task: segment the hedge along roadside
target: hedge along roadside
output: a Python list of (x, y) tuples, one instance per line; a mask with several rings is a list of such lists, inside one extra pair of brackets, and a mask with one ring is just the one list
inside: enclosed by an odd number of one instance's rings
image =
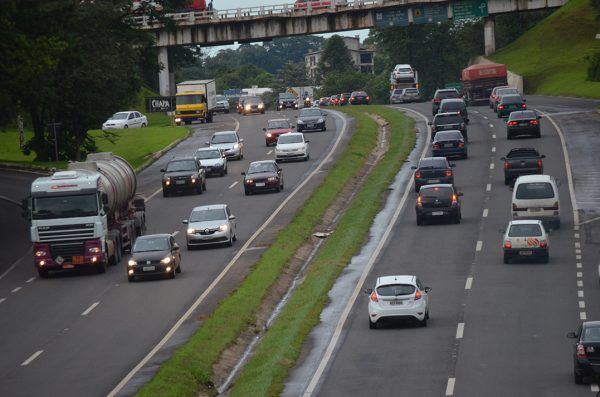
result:
[[(369, 107), (368, 112), (377, 114), (388, 121), (391, 134), (388, 151), (373, 170), (359, 192), (354, 198), (349, 208), (342, 217), (334, 233), (326, 241), (309, 267), (304, 281), (294, 293), (278, 317), (269, 329), (235, 382), (229, 393), (230, 396), (278, 396), (283, 390), (283, 383), (300, 355), (303, 342), (313, 327), (317, 325), (322, 311), (329, 300), (328, 294), (335, 281), (354, 255), (360, 250), (367, 237), (372, 221), (382, 206), (384, 193), (415, 145), (416, 138), (413, 132), (413, 121), (396, 110), (382, 107)], [(350, 108), (344, 111), (358, 120), (359, 125), (372, 129), (374, 123), (365, 113), (363, 108)]]
[[(256, 313), (265, 297), (299, 247), (309, 238), (315, 226), (319, 224), (324, 213), (347, 183), (359, 173), (377, 143), (376, 131), (365, 129), (359, 119), (357, 127), (346, 148), (321, 184), (298, 211), (288, 226), (280, 231), (272, 244), (253, 267), (250, 273), (237, 289), (228, 297), (224, 299), (210, 317), (205, 320), (187, 343), (178, 348), (172, 357), (162, 365), (158, 373), (136, 395), (141, 396), (161, 396), (196, 397), (201, 390), (209, 395), (215, 393), (212, 382), (212, 367), (224, 350), (234, 342), (240, 334), (256, 321)], [(369, 118), (368, 122), (373, 123)]]

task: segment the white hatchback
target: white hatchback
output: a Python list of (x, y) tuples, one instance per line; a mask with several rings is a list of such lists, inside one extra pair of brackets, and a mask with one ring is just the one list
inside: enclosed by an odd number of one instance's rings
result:
[(102, 126), (102, 130), (104, 131), (112, 129), (143, 128), (149, 124), (148, 123), (147, 117), (136, 111), (126, 111), (122, 112), (118, 112), (112, 115)]
[(428, 295), (432, 287), (424, 287), (418, 277), (411, 275), (397, 275), (395, 276), (385, 276), (377, 278), (374, 289), (366, 289), (363, 291), (369, 295), (368, 313), (369, 315), (369, 328), (374, 329), (383, 321), (393, 319), (413, 319), (418, 321), (421, 326), (426, 326), (429, 318), (429, 308)]
[(513, 259), (541, 259), (543, 263), (548, 263), (549, 259), (549, 240), (545, 228), (540, 220), (514, 220), (509, 222), (507, 229), (504, 234), (503, 245), (503, 250), (504, 264), (509, 263)]
[(305, 140), (304, 133), (287, 133), (279, 136), (275, 150), (276, 160), (277, 161), (300, 159), (306, 161), (310, 158), (309, 149), (309, 141)]
[(527, 219), (536, 219), (541, 220), (547, 225), (551, 225), (554, 230), (560, 228), (560, 202), (557, 181), (552, 177), (548, 175), (527, 175), (518, 177), (513, 188), (512, 205), (512, 220)]

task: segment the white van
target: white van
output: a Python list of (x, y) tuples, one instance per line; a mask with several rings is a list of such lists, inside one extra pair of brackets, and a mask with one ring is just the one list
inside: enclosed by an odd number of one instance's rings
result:
[(554, 229), (560, 228), (560, 207), (559, 194), (556, 180), (552, 177), (548, 175), (528, 175), (518, 177), (514, 186), (512, 200), (512, 220), (527, 219), (537, 219)]

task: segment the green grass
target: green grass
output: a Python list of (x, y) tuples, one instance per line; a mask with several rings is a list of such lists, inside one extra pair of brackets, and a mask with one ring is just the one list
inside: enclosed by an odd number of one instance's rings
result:
[(357, 129), (344, 151), (321, 185), (315, 190), (287, 227), (280, 231), (272, 245), (266, 251), (240, 286), (229, 296), (223, 300), (211, 316), (204, 321), (189, 341), (178, 349), (172, 357), (162, 365), (157, 375), (136, 394), (140, 396), (196, 396), (201, 389), (208, 393), (215, 392), (212, 388), (212, 366), (220, 358), (221, 354), (250, 324), (254, 324), (256, 312), (283, 270), (296, 251), (310, 236), (314, 227), (320, 223), (323, 214), (334, 201), (345, 185), (358, 173), (376, 144), (377, 140), (375, 123), (371, 120), (363, 117), (357, 121)]
[[(303, 343), (312, 328), (318, 324), (321, 312), (329, 301), (328, 294), (335, 281), (354, 255), (360, 250), (367, 237), (373, 219), (381, 207), (384, 193), (413, 147), (416, 138), (412, 131), (412, 122), (398, 111), (380, 107), (370, 107), (370, 111), (383, 117), (389, 122), (392, 133), (389, 148), (385, 156), (373, 171), (360, 191), (353, 200), (349, 209), (342, 217), (334, 232), (326, 241), (311, 265), (303, 282), (294, 293), (277, 319), (267, 332), (258, 346), (254, 355), (245, 366), (230, 392), (229, 396), (278, 396), (282, 391), (290, 368), (294, 366), (300, 354)], [(370, 131), (376, 129), (373, 122), (364, 114), (362, 109), (349, 108), (346, 112), (358, 119), (360, 125), (365, 126)]]
[(598, 28), (599, 24), (597, 20), (598, 12), (593, 7), (589, 0), (571, 0), (514, 42), (498, 51), (491, 59), (497, 62), (506, 64), (508, 68), (524, 77), (525, 91), (531, 94), (577, 96), (595, 98), (600, 98), (600, 82), (586, 81), (588, 64), (584, 57), (600, 50), (600, 40), (595, 40), (595, 35), (600, 32)]

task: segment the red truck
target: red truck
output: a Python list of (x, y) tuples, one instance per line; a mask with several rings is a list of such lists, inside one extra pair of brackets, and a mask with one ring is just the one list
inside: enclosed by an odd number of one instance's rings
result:
[(504, 64), (487, 63), (489, 64), (478, 64), (470, 66), (462, 70), (461, 76), (461, 80), (463, 87), (463, 95), (468, 105), (473, 105), (479, 101), (488, 101), (493, 87), (507, 85), (507, 70)]

